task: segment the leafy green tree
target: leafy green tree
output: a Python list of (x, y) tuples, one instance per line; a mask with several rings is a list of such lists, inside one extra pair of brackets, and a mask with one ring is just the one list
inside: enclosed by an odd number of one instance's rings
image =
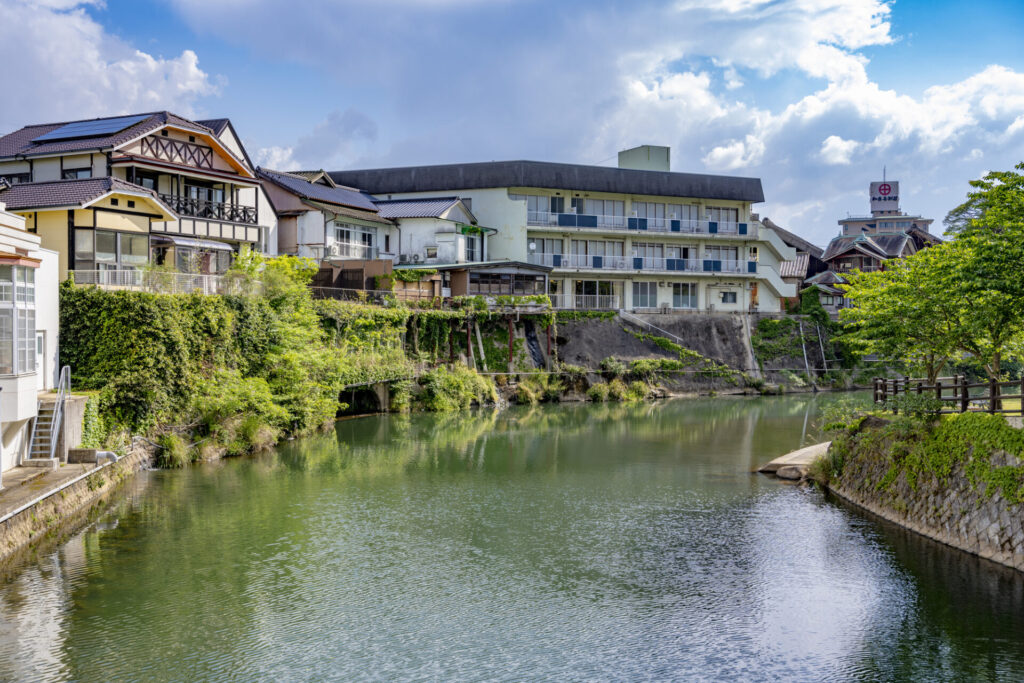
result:
[[(1008, 226), (1024, 224), (1024, 175), (1013, 171), (997, 171), (986, 174), (983, 179), (970, 181), (973, 191), (968, 193), (967, 200), (949, 212), (944, 221), (949, 234), (967, 233), (990, 230), (999, 231)], [(1024, 161), (1015, 167), (1017, 171), (1024, 171)]]
[(848, 327), (843, 339), (863, 353), (875, 353), (883, 357), (900, 361), (923, 372), (930, 383), (934, 383), (947, 362), (958, 354), (960, 346), (960, 318), (957, 302), (934, 284), (949, 278), (949, 258), (942, 248), (933, 248), (921, 252), (908, 259), (889, 262), (886, 270), (863, 273), (857, 271), (849, 276), (849, 284), (844, 286), (853, 305), (841, 311), (841, 319)]

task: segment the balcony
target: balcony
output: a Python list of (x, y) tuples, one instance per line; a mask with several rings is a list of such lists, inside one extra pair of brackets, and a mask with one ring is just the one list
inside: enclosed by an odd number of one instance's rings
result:
[(610, 271), (676, 273), (745, 274), (754, 275), (758, 273), (756, 261), (712, 259), (694, 259), (647, 257), (605, 256), (569, 254), (528, 254), (528, 262), (535, 265), (549, 266), (558, 269), (580, 269)]
[(143, 155), (177, 164), (206, 169), (213, 169), (213, 152), (212, 148), (167, 137), (151, 135), (141, 139), (141, 151)]
[(256, 208), (227, 202), (218, 202), (168, 194), (159, 193), (159, 197), (175, 213), (180, 216), (256, 225), (258, 220)]
[(329, 244), (325, 250), (325, 258), (338, 259), (367, 260), (379, 258), (378, 249), (373, 246), (361, 243), (345, 242), (340, 242), (336, 241)]
[(616, 295), (582, 295), (564, 294), (562, 295), (549, 295), (553, 308), (557, 309), (572, 310), (619, 310), (619, 297)]
[(604, 230), (621, 230), (629, 232), (646, 233), (651, 232), (655, 233), (736, 236), (752, 239), (757, 237), (756, 224), (685, 219), (647, 218), (567, 213), (536, 212), (530, 211), (527, 217), (527, 225), (532, 226), (559, 228), (578, 228)]
[(121, 269), (119, 270), (71, 270), (70, 275), (76, 285), (85, 286), (94, 286), (108, 290), (138, 291), (169, 294), (186, 294), (196, 292), (207, 294), (236, 294), (245, 293), (260, 286), (256, 283), (249, 283), (243, 279), (224, 275), (169, 272), (159, 270)]

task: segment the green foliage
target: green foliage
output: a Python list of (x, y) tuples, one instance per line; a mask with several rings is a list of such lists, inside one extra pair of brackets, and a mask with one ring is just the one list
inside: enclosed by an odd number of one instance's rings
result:
[(597, 402), (605, 402), (609, 399), (610, 391), (609, 385), (604, 383), (599, 383), (591, 385), (587, 392), (587, 396), (590, 401)]
[(86, 448), (98, 449), (104, 446), (107, 436), (107, 430), (104, 419), (100, 411), (100, 397), (95, 394), (89, 396), (84, 407), (82, 428), (81, 447)]
[(664, 376), (683, 371), (692, 367), (692, 364), (680, 360), (664, 358), (647, 358), (632, 360), (629, 365), (628, 375), (649, 382)]
[(516, 402), (532, 405), (541, 402), (556, 402), (560, 400), (565, 387), (556, 375), (543, 374), (539, 373), (526, 376), (517, 384)]
[(607, 321), (612, 319), (618, 314), (614, 311), (571, 310), (558, 310), (555, 314), (555, 318), (557, 322), (568, 322), (594, 319)]
[(886, 411), (918, 417), (936, 417), (945, 406), (944, 402), (930, 395), (906, 394), (901, 394), (890, 398), (883, 404)]
[(423, 374), (419, 379), (424, 391), (421, 397), (422, 406), (427, 410), (438, 412), (445, 412), (469, 409), (473, 404), (483, 405), (490, 403), (497, 403), (498, 399), (496, 388), (489, 379), (464, 366), (456, 364), (449, 368), (442, 366)]
[(192, 459), (189, 452), (189, 446), (181, 436), (171, 431), (160, 435), (157, 439), (157, 446), (155, 460), (158, 467), (165, 468), (181, 468), (189, 464)]
[(767, 360), (802, 357), (802, 350), (799, 334), (799, 323), (794, 318), (764, 318), (759, 321), (751, 338), (752, 347), (759, 364)]
[(799, 313), (807, 318), (812, 322), (824, 328), (830, 327), (831, 323), (831, 319), (828, 313), (821, 304), (818, 292), (815, 288), (810, 288), (803, 290), (800, 294), (800, 304)]
[[(846, 459), (867, 457), (884, 459), (890, 464), (887, 472), (875, 485), (878, 490), (887, 490), (902, 476), (912, 490), (916, 490), (920, 477), (925, 474), (933, 475), (941, 484), (947, 482), (956, 466), (961, 465), (968, 481), (988, 497), (998, 492), (1012, 505), (1024, 502), (1024, 431), (1009, 426), (1003, 416), (977, 412), (969, 412), (945, 417), (939, 420), (929, 417), (901, 416), (881, 426), (869, 429), (851, 429), (835, 438), (832, 443)], [(1017, 460), (1005, 461), (999, 453), (1005, 453)]]
[(627, 332), (639, 340), (652, 342), (659, 348), (670, 353), (674, 353), (680, 361), (689, 366), (694, 366), (698, 376), (723, 378), (733, 383), (737, 380), (738, 373), (727, 366), (711, 359), (707, 358), (695, 351), (687, 349), (665, 337), (638, 332), (623, 328)]
[(846, 456), (846, 451), (842, 448), (830, 448), (825, 453), (814, 460), (808, 468), (808, 476), (822, 486), (828, 486), (832, 480), (841, 476)]
[(629, 394), (629, 389), (625, 383), (621, 379), (615, 378), (608, 383), (608, 394), (609, 398), (618, 401), (622, 401), (626, 400)]
[(409, 283), (422, 281), (430, 278), (438, 272), (436, 269), (397, 269), (392, 272), (391, 277), (395, 280)]
[(611, 379), (622, 377), (627, 374), (628, 368), (625, 363), (612, 357), (608, 357), (600, 361), (600, 369), (605, 376)]

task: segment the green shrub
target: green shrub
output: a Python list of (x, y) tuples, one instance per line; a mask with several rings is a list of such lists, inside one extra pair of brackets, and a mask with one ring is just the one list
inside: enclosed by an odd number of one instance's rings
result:
[(169, 432), (160, 435), (157, 439), (157, 447), (155, 457), (157, 466), (164, 468), (180, 468), (188, 465), (191, 461), (188, 444), (181, 436), (175, 433)]
[(623, 377), (627, 374), (628, 368), (625, 363), (612, 357), (608, 357), (600, 361), (600, 367), (604, 375), (611, 379)]
[(626, 384), (620, 379), (617, 378), (608, 383), (608, 394), (611, 399), (619, 401), (625, 400), (629, 394), (629, 390)]
[(601, 383), (591, 385), (587, 392), (588, 399), (594, 402), (606, 402), (609, 398), (610, 389), (609, 384)]
[(424, 389), (421, 399), (422, 405), (426, 410), (440, 412), (470, 409), (474, 402), (481, 405), (488, 403), (496, 403), (498, 399), (496, 388), (490, 380), (480, 375), (475, 371), (457, 363), (450, 368), (442, 366), (423, 374), (420, 378), (420, 382)]

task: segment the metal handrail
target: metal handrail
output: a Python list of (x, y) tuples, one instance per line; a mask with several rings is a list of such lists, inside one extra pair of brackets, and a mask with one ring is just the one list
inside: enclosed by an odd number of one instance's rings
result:
[(217, 201), (163, 193), (157, 195), (177, 214), (191, 217), (206, 218), (255, 225), (258, 221), (257, 211), (255, 207), (247, 206), (230, 202)]
[(56, 389), (57, 391), (57, 399), (51, 421), (51, 434), (49, 452), (49, 458), (54, 458), (63, 421), (66, 396), (70, 389), (70, 367), (66, 365), (61, 368)]
[(647, 328), (656, 332), (678, 344), (685, 347), (685, 343), (683, 339), (673, 333), (669, 332), (625, 311), (620, 311), (619, 316), (626, 321), (642, 328)]

